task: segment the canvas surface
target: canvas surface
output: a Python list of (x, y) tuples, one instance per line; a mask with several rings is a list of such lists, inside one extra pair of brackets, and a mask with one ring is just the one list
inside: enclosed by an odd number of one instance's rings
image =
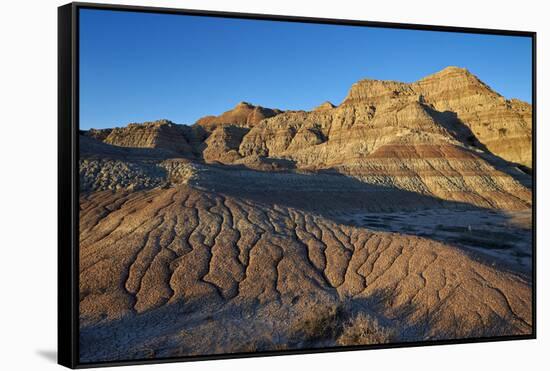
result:
[[(467, 35), (420, 31), (364, 28), (245, 20), (231, 20), (91, 10), (81, 15), (80, 156), (80, 361), (90, 362), (190, 356), (532, 334), (532, 128), (530, 39), (507, 36)], [(483, 74), (507, 91), (504, 96), (484, 80)], [(483, 60), (500, 61), (499, 68), (484, 68)], [(501, 57), (512, 48), (516, 51), (511, 61)]]

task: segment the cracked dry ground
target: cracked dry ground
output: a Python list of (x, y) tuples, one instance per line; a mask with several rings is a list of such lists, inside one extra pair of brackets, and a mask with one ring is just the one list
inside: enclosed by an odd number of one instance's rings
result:
[(200, 190), (186, 185), (171, 188), (136, 191), (100, 191), (81, 196), (80, 240), (80, 281), (81, 361), (118, 360), (362, 344), (523, 334), (532, 333), (531, 284), (520, 276), (480, 263), (454, 247), (427, 239), (342, 225), (323, 217), (287, 207), (271, 206)]

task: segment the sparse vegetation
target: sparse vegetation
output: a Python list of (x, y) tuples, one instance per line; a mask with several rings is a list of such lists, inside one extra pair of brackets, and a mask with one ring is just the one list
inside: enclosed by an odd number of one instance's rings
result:
[(337, 305), (318, 311), (314, 311), (308, 315), (301, 321), (297, 323), (296, 327), (292, 329), (292, 334), (291, 338), (293, 343), (302, 343), (314, 345), (327, 341), (332, 341), (338, 337), (342, 330), (342, 325), (345, 320), (346, 314), (343, 305)]
[(337, 344), (346, 346), (351, 345), (379, 344), (388, 343), (396, 340), (397, 337), (396, 330), (391, 328), (382, 326), (379, 321), (368, 314), (363, 312), (360, 312), (355, 316), (348, 319), (341, 325), (341, 332), (337, 340)]
[(353, 345), (376, 344), (387, 343), (393, 341), (397, 338), (396, 330), (382, 325), (379, 321), (367, 313), (349, 308), (350, 304), (341, 303), (341, 304), (329, 308), (318, 315), (307, 318), (303, 321), (299, 322), (299, 326), (294, 329), (293, 338), (294, 342), (304, 343), (316, 346), (321, 346), (327, 343), (344, 346)]

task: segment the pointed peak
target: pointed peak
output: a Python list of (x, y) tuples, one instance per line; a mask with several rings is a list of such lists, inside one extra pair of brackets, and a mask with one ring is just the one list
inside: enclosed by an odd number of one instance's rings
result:
[(444, 85), (448, 89), (452, 87), (455, 89), (459, 87), (469, 86), (474, 87), (481, 93), (488, 94), (498, 97), (501, 95), (493, 90), (479, 78), (468, 70), (469, 69), (453, 66), (449, 66), (440, 71), (425, 77), (412, 84), (414, 86), (431, 86), (434, 84), (438, 85), (440, 89), (444, 89)]
[(429, 79), (438, 78), (473, 78), (477, 79), (478, 78), (474, 75), (466, 68), (454, 66), (448, 66), (439, 71), (429, 75), (419, 80), (421, 81)]
[(455, 66), (448, 66), (446, 67), (439, 72), (451, 72), (458, 73), (471, 74), (467, 68)]
[(319, 111), (331, 109), (337, 107), (329, 101), (326, 101), (324, 102), (315, 108), (314, 107), (314, 111)]
[(251, 127), (255, 125), (260, 121), (265, 118), (271, 117), (283, 112), (277, 109), (264, 108), (264, 107), (255, 105), (245, 101), (241, 101), (237, 105), (217, 116), (210, 115), (198, 119), (195, 124), (202, 126), (211, 130), (220, 125), (235, 125), (245, 127)]
[(249, 109), (253, 109), (257, 107), (252, 104), (248, 102), (242, 101), (235, 106), (235, 109), (242, 109), (244, 108)]

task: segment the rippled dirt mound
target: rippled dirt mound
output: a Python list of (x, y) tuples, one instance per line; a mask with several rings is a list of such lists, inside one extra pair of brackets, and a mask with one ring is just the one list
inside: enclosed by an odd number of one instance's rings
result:
[(198, 190), (184, 184), (174, 188), (132, 192), (97, 192), (81, 198), (80, 296), (82, 361), (192, 355), (323, 346), (519, 334), (531, 333), (531, 285), (518, 274), (504, 272), (477, 261), (454, 247), (423, 238), (348, 226), (317, 215), (286, 207), (272, 206)]

